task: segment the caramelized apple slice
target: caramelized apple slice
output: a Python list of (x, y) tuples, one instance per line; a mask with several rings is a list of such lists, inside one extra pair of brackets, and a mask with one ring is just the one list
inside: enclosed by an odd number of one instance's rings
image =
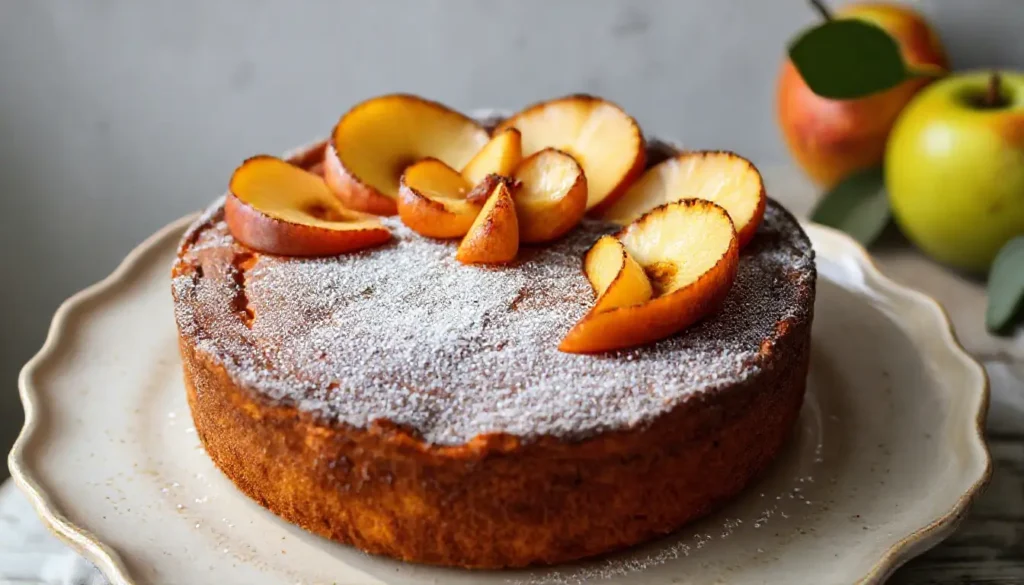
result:
[[(707, 200), (689, 199), (657, 207), (615, 235), (625, 249), (645, 271), (652, 286), (654, 298), (645, 302), (601, 310), (591, 310), (572, 328), (559, 345), (560, 350), (573, 353), (593, 353), (644, 345), (672, 335), (719, 308), (732, 285), (738, 267), (738, 243), (732, 222), (724, 209)], [(615, 264), (614, 254), (607, 254), (608, 262)]]
[(465, 235), (482, 207), (482, 203), (470, 202), (465, 198), (472, 187), (461, 174), (437, 159), (429, 158), (420, 161), (407, 168), (402, 175), (398, 201), (398, 212), (403, 223), (421, 235), (436, 238), (457, 238)]
[(347, 209), (339, 203), (321, 177), (274, 157), (262, 155), (247, 159), (232, 175), (225, 203), (225, 219), (232, 235), (241, 243), (255, 250), (272, 254), (292, 256), (314, 256), (333, 255), (382, 244), (390, 239), (390, 233), (376, 217)]
[(753, 238), (763, 217), (766, 203), (766, 194), (762, 179), (756, 167), (749, 161), (734, 153), (721, 151), (697, 151), (682, 153), (649, 169), (627, 190), (626, 194), (603, 214), (604, 218), (623, 225), (628, 224), (654, 207), (685, 198), (699, 198), (712, 201), (725, 208), (734, 222), (741, 248)]
[(596, 302), (593, 311), (602, 312), (615, 308), (636, 305), (646, 302), (653, 297), (653, 288), (644, 270), (628, 252), (619, 240), (612, 236), (603, 236), (587, 252), (584, 262), (584, 270), (595, 292)]
[(528, 243), (543, 242), (558, 238), (574, 227), (582, 218), (586, 210), (588, 182), (579, 164), (570, 155), (551, 148), (545, 148), (530, 156), (519, 165), (514, 174), (513, 196), (519, 221), (521, 241)]
[(501, 264), (514, 260), (518, 251), (519, 241), (519, 228), (513, 201), (505, 182), (498, 181), (480, 212), (474, 221), (458, 248), (456, 256), (457, 260), (465, 264)]
[(334, 129), (330, 143), (325, 150), (324, 163), (325, 177), (329, 186), (347, 207), (381, 215), (396, 214), (400, 177), (408, 166), (424, 158), (433, 157), (456, 169), (462, 169), (489, 140), (488, 132), (473, 120), (438, 103), (411, 95), (397, 94), (373, 98), (357, 105), (343, 115)]
[(520, 132), (514, 128), (509, 128), (494, 135), (491, 139), (470, 161), (462, 170), (462, 176), (472, 185), (477, 185), (491, 174), (510, 176), (522, 159), (522, 145)]
[(556, 148), (572, 156), (582, 168), (588, 183), (588, 196), (587, 209), (599, 211), (610, 205), (643, 170), (645, 158), (645, 143), (640, 129), (635, 120), (614, 104), (599, 98), (583, 95), (573, 95), (533, 105), (503, 122), (496, 131), (514, 127), (521, 131), (523, 155), (528, 156), (547, 147)]

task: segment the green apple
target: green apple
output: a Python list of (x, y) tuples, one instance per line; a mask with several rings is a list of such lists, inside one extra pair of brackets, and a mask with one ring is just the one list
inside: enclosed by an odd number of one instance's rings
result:
[(886, 146), (884, 173), (894, 216), (906, 236), (926, 253), (941, 262), (971, 272), (984, 273), (1002, 246), (1013, 237), (1024, 233), (1024, 72), (1001, 72), (995, 79), (991, 72), (973, 72), (950, 76), (931, 85), (912, 100), (898, 118)]

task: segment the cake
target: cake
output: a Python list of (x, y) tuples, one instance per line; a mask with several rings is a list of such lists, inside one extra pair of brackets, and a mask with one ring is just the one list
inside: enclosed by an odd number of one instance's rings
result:
[[(221, 199), (208, 208), (185, 232), (172, 273), (172, 289), (187, 396), (198, 434), (210, 458), (239, 489), (273, 513), (314, 533), (373, 553), (413, 562), (472, 568), (497, 568), (559, 563), (614, 551), (670, 532), (728, 502), (763, 471), (782, 448), (801, 408), (808, 366), (815, 283), (811, 244), (794, 218), (774, 201), (768, 201), (759, 228), (739, 254), (735, 280), (717, 311), (677, 334), (652, 344), (589, 355), (559, 352), (559, 341), (589, 310), (594, 298), (580, 260), (597, 238), (619, 228), (603, 221), (584, 220), (563, 237), (544, 245), (522, 247), (513, 263), (499, 267), (461, 266), (454, 258), (457, 243), (421, 237), (393, 216), (382, 220), (393, 236), (382, 246), (330, 257), (288, 257), (257, 252), (233, 237)], [(291, 159), (302, 168), (318, 167), (325, 147), (321, 142)], [(648, 147), (648, 165), (666, 156), (658, 143)]]

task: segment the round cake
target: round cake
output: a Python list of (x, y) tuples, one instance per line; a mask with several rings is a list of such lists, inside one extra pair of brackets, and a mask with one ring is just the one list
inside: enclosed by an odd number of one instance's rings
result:
[[(224, 220), (223, 202), (214, 203), (185, 233), (174, 268), (172, 288), (188, 397), (197, 431), (211, 459), (242, 491), (279, 516), (317, 534), (370, 552), (415, 562), (475, 568), (494, 568), (557, 563), (608, 552), (670, 532), (733, 498), (775, 458), (793, 426), (803, 399), (808, 365), (816, 273), (810, 243), (793, 216), (770, 200), (757, 235), (741, 252), (736, 278), (721, 310), (670, 338), (647, 346), (596, 355), (560, 353), (559, 340), (591, 307), (594, 294), (581, 268), (582, 256), (600, 235), (615, 232), (616, 226), (588, 220), (552, 245), (523, 248), (514, 264), (496, 268), (459, 265), (452, 254), (457, 244), (417, 236), (395, 218), (384, 219), (394, 238), (383, 247), (327, 258), (293, 258), (260, 254), (235, 241)], [(318, 145), (294, 161), (310, 168), (319, 158)]]

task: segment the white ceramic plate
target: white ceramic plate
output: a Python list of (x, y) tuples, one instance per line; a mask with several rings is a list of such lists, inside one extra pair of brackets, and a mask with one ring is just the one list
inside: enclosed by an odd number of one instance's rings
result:
[(231, 584), (262, 585), (298, 583), (560, 583), (778, 583), (819, 585), (883, 581), (897, 566), (948, 536), (989, 473), (990, 461), (979, 427), (988, 402), (985, 373), (958, 345), (938, 304), (921, 294), (899, 287), (878, 273), (861, 247), (840, 233), (814, 225), (807, 227), (818, 254), (820, 273), (807, 400), (794, 439), (769, 474), (721, 512), (660, 541), (596, 561), (550, 569), (477, 573), (414, 566), (369, 556), (306, 533), (278, 519), (242, 495), (216, 470), (199, 445), (185, 402), (168, 281), (171, 261), (188, 217), (169, 226), (138, 247), (111, 277), (68, 300), (56, 314), (45, 347), (23, 370), (19, 385), (28, 420), (9, 458), (13, 475), (51, 529), (101, 568), (114, 584)]

